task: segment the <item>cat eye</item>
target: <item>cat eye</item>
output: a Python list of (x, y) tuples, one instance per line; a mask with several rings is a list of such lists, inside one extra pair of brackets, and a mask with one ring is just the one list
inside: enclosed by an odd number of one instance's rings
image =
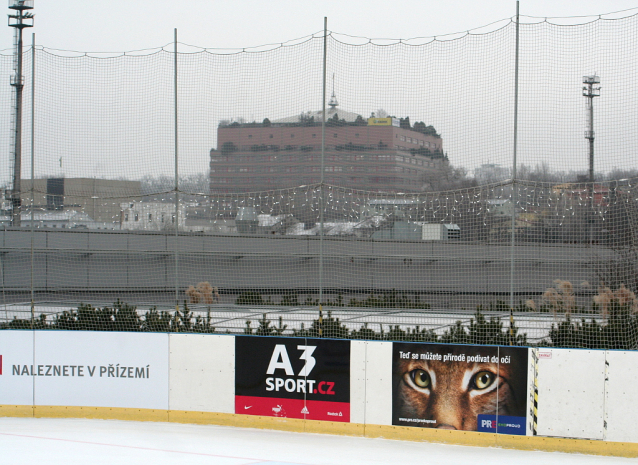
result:
[(430, 375), (425, 371), (421, 369), (415, 369), (409, 373), (410, 377), (416, 386), (420, 388), (429, 388), (431, 383)]
[(491, 386), (495, 380), (495, 374), (489, 371), (481, 371), (474, 376), (472, 380), (473, 384), (477, 389), (482, 390), (487, 388)]

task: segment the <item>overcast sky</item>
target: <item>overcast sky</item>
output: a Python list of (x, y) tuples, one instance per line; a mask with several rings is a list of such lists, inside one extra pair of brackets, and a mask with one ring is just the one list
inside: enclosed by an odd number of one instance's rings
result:
[[(514, 15), (516, 8), (515, 0), (423, 0), (415, 1), (393, 0), (325, 0), (321, 2), (302, 0), (240, 0), (228, 1), (194, 0), (190, 1), (144, 0), (128, 1), (118, 0), (98, 1), (76, 0), (34, 0), (35, 28), (26, 30), (26, 43), (31, 41), (30, 32), (36, 33), (36, 42), (47, 47), (68, 50), (115, 52), (158, 47), (173, 41), (173, 29), (177, 27), (180, 42), (211, 48), (240, 48), (282, 42), (308, 35), (323, 29), (323, 18), (328, 17), (328, 30), (359, 36), (375, 38), (399, 38), (428, 37), (475, 29)], [(638, 1), (624, 0), (593, 1), (541, 0), (524, 0), (520, 2), (521, 15), (555, 17), (593, 15), (638, 7)], [(12, 30), (6, 26), (1, 48), (12, 48)]]
[[(177, 1), (153, 0), (123, 1), (35, 0), (35, 28), (25, 30), (27, 46), (34, 31), (39, 47), (97, 53), (155, 49), (167, 45), (172, 52), (173, 28), (178, 28), (179, 42), (209, 49), (240, 49), (287, 42), (321, 32), (325, 15), (331, 32), (375, 39), (441, 38), (421, 41), (425, 48), (406, 45), (350, 47), (341, 42), (362, 44), (366, 41), (339, 36), (330, 45), (327, 73), (336, 75), (336, 90), (342, 109), (368, 115), (382, 107), (393, 115), (433, 124), (441, 133), (452, 164), (472, 169), (488, 162), (510, 166), (512, 149), (514, 35), (510, 18), (516, 14), (515, 0), (380, 1), (376, 0), (322, 1)], [(41, 51), (36, 80), (36, 176), (115, 176), (170, 175), (173, 171), (172, 59), (169, 53), (140, 53), (147, 58), (67, 59)], [(538, 24), (521, 35), (519, 164), (547, 163), (560, 171), (587, 169), (586, 112), (581, 90), (583, 74), (600, 73), (605, 97), (596, 100), (597, 170), (634, 167), (638, 130), (635, 125), (638, 97), (632, 92), (638, 67), (635, 51), (636, 19), (564, 28)], [(210, 148), (216, 148), (216, 128), (221, 119), (242, 117), (251, 121), (288, 116), (320, 108), (322, 51), (319, 38), (265, 53), (188, 53), (181, 57), (180, 138), (180, 174), (207, 172)], [(525, 23), (585, 24), (604, 13), (606, 19), (623, 18), (638, 14), (638, 1), (520, 1), (521, 21)], [(0, 117), (3, 128), (10, 128), (10, 73), (13, 30), (7, 26), (3, 38), (5, 87), (0, 89), (4, 101)], [(0, 146), (10, 147), (10, 131), (0, 134)], [(10, 163), (1, 163), (0, 180), (8, 178)], [(459, 40), (451, 40), (465, 31), (475, 32)], [(24, 140), (22, 153), (28, 153), (28, 140)]]

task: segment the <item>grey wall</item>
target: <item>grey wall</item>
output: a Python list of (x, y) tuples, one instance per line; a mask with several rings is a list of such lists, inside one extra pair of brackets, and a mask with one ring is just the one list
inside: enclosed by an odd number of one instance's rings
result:
[[(225, 290), (258, 289), (318, 289), (320, 238), (301, 236), (241, 236), (181, 235), (176, 249), (175, 236), (146, 232), (36, 230), (33, 234), (34, 262), (33, 282), (35, 291), (170, 290), (175, 288), (175, 253), (178, 258), (178, 285), (181, 289), (204, 280)], [(399, 290), (418, 292), (508, 293), (510, 289), (510, 255), (513, 249), (507, 244), (489, 244), (446, 241), (401, 241), (326, 237), (323, 242), (324, 256), (324, 288), (348, 291)], [(597, 285), (597, 268), (614, 258), (614, 253), (606, 248), (566, 245), (517, 245), (513, 250), (515, 262), (514, 289), (517, 293), (542, 293), (555, 279), (568, 280), (576, 285), (584, 281)], [(8, 290), (29, 290), (31, 283), (31, 232), (27, 230), (2, 230), (0, 234), (0, 253), (3, 289)]]

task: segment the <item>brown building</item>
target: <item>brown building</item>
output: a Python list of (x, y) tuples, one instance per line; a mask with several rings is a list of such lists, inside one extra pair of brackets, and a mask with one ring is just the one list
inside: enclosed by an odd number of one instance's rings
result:
[[(34, 195), (34, 211), (55, 211), (72, 210), (88, 214), (94, 221), (108, 223), (120, 223), (121, 202), (139, 201), (141, 194), (141, 181), (112, 180), (91, 178), (49, 178), (47, 179), (35, 179), (33, 187)], [(25, 211), (31, 207), (31, 179), (22, 180), (22, 204)]]
[[(442, 140), (436, 133), (409, 128), (394, 118), (375, 118), (363, 119), (360, 115), (336, 109), (338, 104), (333, 94), (327, 112), (325, 139), (324, 181), (329, 184), (357, 189), (385, 192), (421, 192), (425, 173), (439, 170), (445, 159), (442, 149)], [(261, 191), (317, 183), (321, 181), (321, 148), (322, 138), (321, 111), (262, 123), (241, 123), (221, 124), (218, 129), (218, 149), (210, 151), (210, 193), (218, 193)]]

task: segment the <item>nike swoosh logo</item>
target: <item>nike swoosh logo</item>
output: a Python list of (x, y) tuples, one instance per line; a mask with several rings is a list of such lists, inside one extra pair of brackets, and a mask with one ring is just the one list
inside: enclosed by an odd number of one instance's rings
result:
[(252, 407), (253, 406), (244, 406), (244, 409), (248, 409)]

